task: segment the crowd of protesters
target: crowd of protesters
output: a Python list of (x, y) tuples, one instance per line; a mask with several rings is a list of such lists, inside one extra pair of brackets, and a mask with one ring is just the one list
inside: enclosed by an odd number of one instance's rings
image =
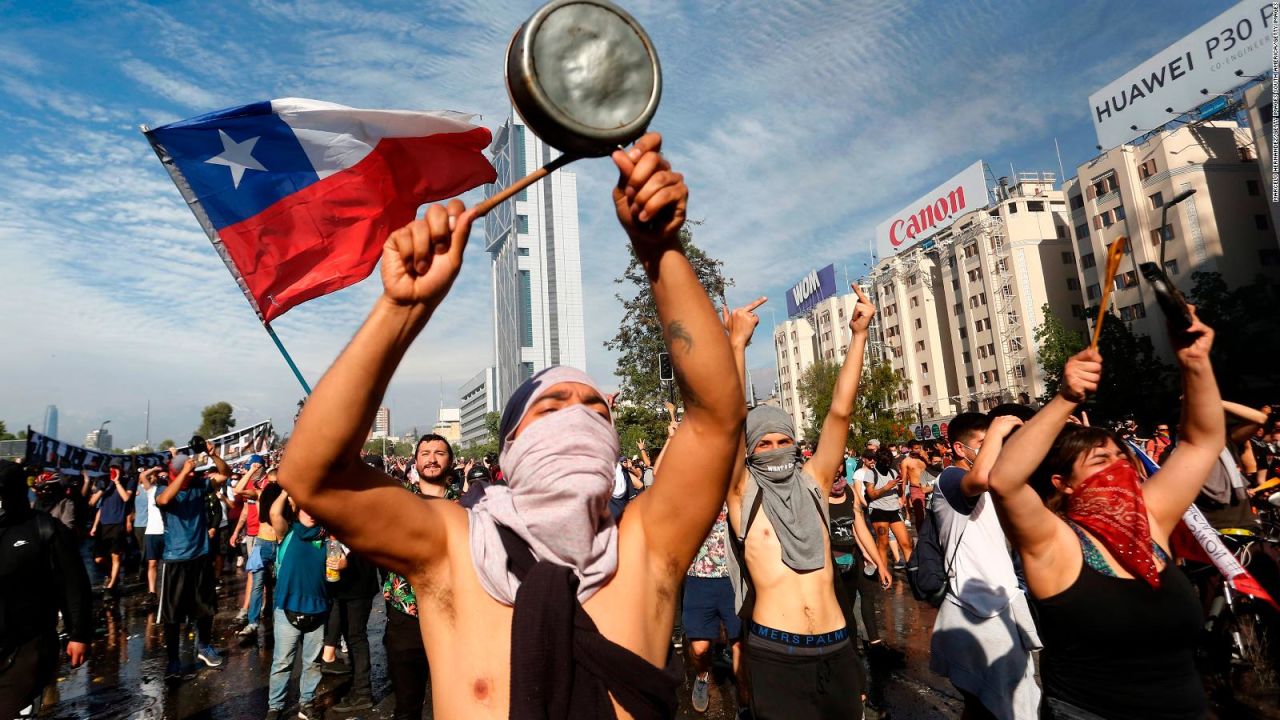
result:
[[(266, 718), (285, 718), (294, 666), (300, 664), (296, 717), (319, 718), (316, 692), (325, 673), (351, 673), (349, 691), (329, 712), (354, 713), (374, 707), (368, 623), (379, 592), (386, 610), (384, 646), (396, 718), (418, 720), (429, 701), (439, 717), (672, 717), (682, 694), (697, 713), (709, 708), (715, 657), (726, 657), (740, 718), (858, 718), (883, 704), (884, 665), (902, 661), (882, 608), (894, 585), (906, 582), (936, 607), (929, 666), (956, 686), (967, 718), (1204, 718), (1210, 710), (1196, 656), (1214, 578), (1189, 579), (1183, 517), (1195, 505), (1216, 531), (1263, 534), (1261, 516), (1280, 500), (1280, 431), (1266, 409), (1223, 402), (1208, 358), (1214, 332), (1198, 321), (1172, 338), (1183, 387), (1179, 424), (1157, 423), (1146, 437), (1132, 421), (1107, 428), (1091, 425), (1081, 410), (1112, 362), (1089, 348), (1067, 361), (1058, 394), (1039, 407), (1010, 404), (954, 417), (943, 439), (849, 442), (872, 306), (862, 291), (849, 321), (850, 345), (818, 436), (803, 444), (786, 412), (742, 405), (745, 357), (764, 299), (716, 314), (677, 241), (688, 192), (650, 134), (629, 151), (614, 153), (621, 177), (613, 195), (618, 217), (650, 279), (684, 403), (655, 456), (643, 441), (623, 452), (613, 421), (613, 399), (579, 370), (550, 367), (518, 388), (502, 414), (499, 455), (463, 462), (438, 434), (418, 438), (411, 459), (360, 455), (360, 447), (396, 363), (443, 297), (460, 265), (471, 218), (456, 201), (391, 236), (383, 260), (384, 297), (309, 400), (288, 448), (229, 465), (199, 438), (165, 465), (133, 475), (113, 466), (100, 477), (43, 476), (11, 462), (0, 469), (0, 719), (14, 715), (53, 680), (63, 642), (72, 666), (82, 663), (92, 634), (90, 576), (99, 577), (103, 602), (113, 602), (135, 581), (164, 629), (167, 680), (178, 683), (225, 660), (211, 633), (220, 583), (235, 581), (237, 641), (272, 643)], [(683, 656), (691, 670), (683, 687), (661, 670)], [(191, 662), (183, 662), (184, 625), (196, 628)]]

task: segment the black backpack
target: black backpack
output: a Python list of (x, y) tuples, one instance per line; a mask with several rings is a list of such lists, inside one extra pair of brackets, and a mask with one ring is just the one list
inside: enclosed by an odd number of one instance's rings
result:
[[(955, 563), (955, 554), (948, 562), (940, 542), (937, 519), (932, 507), (927, 507), (921, 527), (917, 528), (917, 538), (914, 550), (907, 563), (906, 572), (908, 583), (914, 597), (918, 600), (927, 602), (935, 608), (941, 605), (950, 588), (950, 575)], [(967, 525), (967, 521), (957, 541), (957, 553)]]

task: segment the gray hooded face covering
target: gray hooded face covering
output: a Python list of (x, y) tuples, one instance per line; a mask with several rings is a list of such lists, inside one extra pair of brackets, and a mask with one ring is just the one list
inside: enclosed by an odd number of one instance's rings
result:
[(790, 416), (779, 408), (768, 406), (758, 406), (750, 411), (746, 419), (747, 469), (754, 481), (743, 495), (743, 517), (747, 518), (758, 491), (762, 496), (762, 508), (773, 527), (781, 544), (783, 562), (794, 571), (801, 572), (817, 570), (825, 566), (827, 558), (824, 542), (827, 529), (823, 514), (826, 503), (820, 496), (816, 483), (803, 472), (794, 445), (755, 454), (754, 448), (766, 434), (780, 433), (794, 439), (795, 433)]

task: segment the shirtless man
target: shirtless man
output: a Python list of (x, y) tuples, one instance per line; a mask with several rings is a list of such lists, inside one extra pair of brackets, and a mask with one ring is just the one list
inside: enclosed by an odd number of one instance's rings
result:
[[(359, 450), (396, 366), (443, 299), (459, 272), (472, 218), (459, 201), (429, 208), (425, 218), (393, 233), (386, 242), (381, 271), (385, 290), (368, 319), (316, 388), (298, 422), (280, 471), (280, 482), (300, 504), (371, 561), (408, 577), (417, 592), (421, 631), (430, 662), (435, 718), (546, 718), (550, 698), (535, 698), (537, 688), (522, 684), (527, 673), (547, 668), (545, 681), (565, 690), (570, 709), (589, 716), (674, 717), (676, 698), (673, 678), (656, 693), (630, 690), (660, 670), (667, 658), (679, 583), (720, 510), (740, 446), (744, 408), (730, 348), (714, 308), (684, 254), (680, 233), (686, 214), (687, 187), (660, 154), (661, 136), (651, 133), (612, 156), (621, 173), (613, 195), (617, 216), (649, 278), (686, 409), (684, 420), (670, 441), (653, 486), (634, 501), (617, 528), (606, 516), (619, 441), (603, 394), (582, 372), (550, 367), (516, 390), (502, 420), (502, 464), (509, 486), (493, 486), (470, 512), (453, 503), (417, 502), (398, 483), (359, 461)], [(522, 584), (512, 601), (500, 601), (521, 555), (506, 543), (513, 533), (524, 545), (564, 550), (563, 569), (582, 604), (563, 616), (593, 622), (611, 650), (606, 678), (578, 671), (577, 650), (528, 657), (558, 640), (550, 634), (525, 644), (527, 611), (547, 610)], [(495, 530), (493, 519), (505, 511), (519, 515), (530, 505), (540, 514)], [(583, 526), (592, 531), (586, 542), (603, 550), (584, 558), (575, 543)], [(551, 564), (541, 556), (526, 578), (545, 577)], [(593, 703), (588, 711), (576, 708), (584, 690)], [(578, 378), (570, 382), (539, 381), (564, 376)], [(557, 589), (544, 582), (538, 589), (551, 593)], [(555, 528), (538, 520), (554, 516)]]
[[(913, 527), (918, 531), (923, 521), (925, 505), (925, 490), (921, 480), (926, 467), (926, 457), (923, 445), (919, 440), (912, 440), (907, 444), (908, 454), (903, 459), (900, 466), (902, 475), (907, 484), (908, 495), (907, 497), (908, 507)], [(904, 559), (909, 558), (909, 549)], [(911, 544), (909, 538), (906, 544)]]
[[(739, 597), (754, 595), (745, 645), (754, 716), (759, 720), (861, 717), (861, 669), (835, 588), (828, 530), (827, 498), (841, 463), (861, 374), (868, 327), (876, 309), (857, 285), (852, 286), (859, 298), (849, 322), (852, 336), (815, 453), (801, 466), (790, 416), (776, 408), (761, 405), (748, 414), (743, 445), (728, 498), (731, 524), (745, 568), (737, 563)], [(740, 378), (745, 374), (745, 348), (759, 319), (751, 312), (763, 302), (763, 298), (725, 318)]]

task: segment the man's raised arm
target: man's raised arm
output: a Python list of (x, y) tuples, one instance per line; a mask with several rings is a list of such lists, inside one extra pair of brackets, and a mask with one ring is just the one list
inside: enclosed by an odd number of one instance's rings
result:
[(278, 481), (297, 503), (374, 563), (413, 578), (431, 558), (441, 558), (446, 535), (439, 519), (440, 509), (432, 504), (408, 501), (411, 496), (389, 477), (359, 461), (359, 453), (391, 377), (409, 347), (444, 298), (460, 270), (472, 220), (460, 201), (454, 200), (446, 207), (431, 206), (424, 217), (391, 234), (384, 245), (381, 269), (384, 291), (360, 330), (317, 385), (301, 413), (281, 465)]
[(660, 321), (685, 406), (685, 418), (665, 450), (663, 462), (652, 488), (637, 500), (650, 554), (664, 568), (676, 568), (682, 574), (711, 526), (724, 500), (745, 415), (743, 395), (726, 335), (713, 306), (685, 254), (679, 232), (684, 224), (688, 191), (681, 174), (673, 172), (661, 153), (661, 136), (649, 132), (630, 149), (612, 154), (621, 174), (613, 194), (616, 212), (650, 281)]
[[(763, 296), (747, 305), (737, 308), (730, 312), (727, 307), (723, 310), (722, 321), (728, 335), (735, 362), (738, 379), (745, 389), (746, 380), (745, 357), (746, 348), (749, 344), (760, 319), (754, 311), (766, 302), (767, 298)], [(731, 477), (731, 493), (740, 493), (739, 485), (747, 478), (746, 465), (746, 456), (752, 448), (745, 448), (745, 434), (741, 435)]]
[(811, 477), (817, 482), (824, 495), (828, 494), (838, 469), (842, 463), (849, 427), (861, 377), (869, 325), (875, 313), (875, 308), (869, 299), (858, 285), (853, 283), (852, 287), (858, 298), (849, 325), (852, 334), (845, 358), (834, 387), (832, 403), (823, 424), (816, 451), (806, 464), (806, 469)]

